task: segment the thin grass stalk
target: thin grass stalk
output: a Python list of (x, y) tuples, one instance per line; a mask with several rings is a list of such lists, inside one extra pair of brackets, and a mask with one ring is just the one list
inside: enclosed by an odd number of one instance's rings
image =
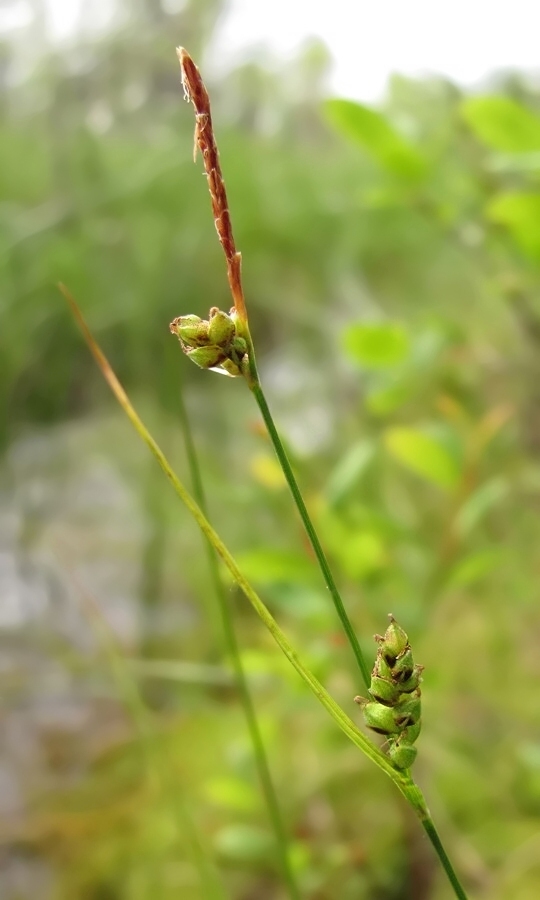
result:
[[(250, 737), (259, 778), (268, 813), (274, 832), (277, 857), (289, 895), (294, 900), (300, 900), (300, 893), (296, 881), (290, 856), (288, 840), (284, 823), (253, 701), (243, 665), (233, 619), (215, 551), (207, 536), (202, 535), (207, 553), (209, 571), (221, 618), (226, 651), (231, 660)], [(208, 520), (208, 508), (200, 466), (181, 386), (179, 396), (179, 411), (194, 496), (204, 515)]]
[(414, 782), (409, 771), (396, 770), (387, 758), (358, 728), (300, 659), (266, 606), (240, 570), (234, 558), (178, 477), (158, 445), (139, 417), (102, 351), (93, 337), (74, 299), (64, 285), (58, 285), (67, 301), (99, 368), (117, 400), (138, 434), (153, 454), (175, 491), (231, 574), (232, 578), (238, 585), (286, 657), (321, 704), (355, 746), (382, 771), (389, 777), (410, 804), (425, 830), (435, 850), (459, 900), (467, 900), (467, 896), (445, 851), (420, 788)]
[(257, 403), (298, 512), (335, 608), (356, 660), (366, 687), (370, 685), (370, 672), (314, 526), (309, 514), (283, 445), (275, 425), (261, 385), (257, 369), (254, 347), (249, 328), (248, 318), (241, 278), (241, 254), (236, 250), (228, 201), (213, 128), (209, 96), (198, 68), (184, 48), (178, 48), (177, 53), (180, 63), (185, 99), (192, 102), (195, 112), (194, 157), (200, 149), (206, 174), (216, 230), (225, 255), (229, 284), (239, 326), (239, 332), (247, 342), (249, 369), (246, 379)]

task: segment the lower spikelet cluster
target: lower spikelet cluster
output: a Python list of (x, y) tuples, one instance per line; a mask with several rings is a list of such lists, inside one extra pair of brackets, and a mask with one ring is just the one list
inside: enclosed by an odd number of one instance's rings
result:
[(416, 758), (417, 750), (414, 744), (419, 735), (421, 727), (421, 697), (420, 684), (423, 667), (415, 664), (407, 635), (390, 614), (390, 623), (383, 637), (376, 634), (375, 639), (379, 645), (375, 666), (372, 673), (368, 699), (358, 697), (354, 699), (362, 706), (366, 725), (377, 733), (387, 736), (387, 753), (393, 765), (400, 770), (409, 769)]

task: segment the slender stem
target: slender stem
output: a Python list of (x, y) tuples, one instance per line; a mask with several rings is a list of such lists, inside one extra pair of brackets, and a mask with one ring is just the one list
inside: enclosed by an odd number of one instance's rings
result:
[[(260, 782), (271, 822), (275, 833), (277, 854), (290, 897), (294, 900), (300, 900), (300, 893), (295, 880), (288, 847), (288, 840), (259, 725), (253, 701), (243, 666), (232, 615), (229, 606), (215, 551), (207, 536), (203, 536), (207, 552), (209, 569), (220, 612), (226, 649), (231, 660), (251, 740)], [(201, 472), (188, 416), (181, 388), (179, 394), (179, 410), (194, 495), (204, 515), (208, 518), (207, 504)]]
[(421, 818), (421, 822), (436, 852), (456, 895), (459, 900), (467, 900), (467, 896), (444, 848), (432, 818), (428, 815), (427, 817)]
[(365, 684), (369, 689), (370, 681), (370, 673), (354, 630), (348, 616), (319, 539), (306, 507), (284, 447), (276, 428), (259, 380), (250, 383), (250, 388), (258, 405), (280, 464), (317, 560), (338, 615), (360, 669)]

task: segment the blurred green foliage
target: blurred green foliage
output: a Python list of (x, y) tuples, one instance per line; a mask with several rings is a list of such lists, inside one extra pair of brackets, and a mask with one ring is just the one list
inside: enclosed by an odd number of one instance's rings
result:
[[(185, 468), (177, 422), (178, 390), (184, 387), (217, 527), (312, 666), (348, 711), (360, 686), (248, 393), (241, 383), (194, 370), (167, 331), (172, 317), (230, 304), (204, 180), (192, 161), (192, 112), (183, 103), (174, 43), (183, 43), (198, 61), (203, 57), (221, 4), (195, 0), (174, 14), (150, 0), (129, 5), (122, 29), (41, 58), (30, 76), (17, 81), (15, 49), (3, 46), (0, 132), (1, 338), (2, 545), (15, 562), (5, 575), (18, 603), (6, 629), (6, 735), (1, 757), (20, 798), (3, 815), (4, 897), (61, 900), (161, 900), (202, 897), (192, 840), (174, 813), (182, 798), (231, 898), (283, 897), (238, 700), (230, 684), (199, 536), (117, 413), (54, 285), (60, 279), (70, 287), (126, 388), (182, 472)], [(484, 96), (466, 97), (442, 78), (418, 82), (395, 76), (382, 109), (325, 97), (326, 54), (314, 43), (278, 72), (250, 61), (224, 77), (207, 78), (263, 381), (368, 658), (390, 609), (408, 629), (417, 659), (424, 664), (424, 724), (415, 771), (472, 898), (530, 900), (539, 889), (540, 796), (538, 543), (540, 490), (540, 93), (518, 76), (500, 78)], [(303, 890), (311, 898), (449, 898), (450, 890), (400, 799), (334, 731), (233, 591), (235, 615)], [(118, 637), (117, 662), (139, 685), (152, 717), (150, 762), (127, 703), (84, 613), (88, 590)], [(144, 676), (121, 655), (198, 663), (167, 678)]]

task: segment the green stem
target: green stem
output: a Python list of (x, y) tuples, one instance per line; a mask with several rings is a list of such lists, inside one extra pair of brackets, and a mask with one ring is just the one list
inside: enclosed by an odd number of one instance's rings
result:
[(338, 615), (360, 669), (365, 686), (369, 689), (370, 681), (370, 673), (354, 630), (348, 616), (319, 539), (306, 507), (284, 447), (276, 428), (268, 405), (260, 383), (258, 379), (248, 383), (258, 405), (272, 443), (307, 534)]
[(460, 900), (467, 900), (467, 896), (451, 863), (447, 855), (433, 821), (429, 814), (420, 820), (437, 854), (457, 897)]
[[(243, 666), (232, 615), (229, 606), (218, 564), (218, 560), (211, 542), (205, 535), (204, 540), (207, 551), (209, 569), (220, 612), (226, 649), (231, 660), (251, 740), (261, 786), (275, 835), (277, 854), (290, 897), (294, 900), (300, 900), (300, 893), (294, 877), (288, 846), (288, 841), (269, 765), (252, 698)], [(181, 388), (179, 394), (179, 410), (194, 495), (202, 512), (208, 518), (207, 504), (200, 467), (187, 412), (185, 406)]]
[(420, 789), (413, 780), (409, 771), (404, 774), (404, 783), (399, 786), (403, 794), (414, 810), (429, 838), (438, 856), (458, 900), (467, 900), (467, 896), (445, 850), (432, 818), (424, 797)]

